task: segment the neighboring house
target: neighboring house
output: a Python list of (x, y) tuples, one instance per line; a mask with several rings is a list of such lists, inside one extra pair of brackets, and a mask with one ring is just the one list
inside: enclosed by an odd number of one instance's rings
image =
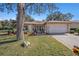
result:
[(79, 21), (72, 21), (70, 26), (72, 27), (70, 28), (79, 28)]
[(79, 28), (79, 22), (67, 21), (46, 21), (48, 22), (44, 21), (35, 21), (31, 22), (26, 22), (24, 23), (26, 28), (27, 28), (28, 31), (36, 34), (36, 33), (39, 34), (55, 34), (58, 33), (56, 34), (61, 33), (66, 33), (70, 31), (70, 28)]

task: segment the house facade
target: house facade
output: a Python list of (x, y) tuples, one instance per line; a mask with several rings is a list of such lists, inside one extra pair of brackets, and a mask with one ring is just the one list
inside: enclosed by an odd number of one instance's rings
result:
[(44, 21), (34, 21), (32, 22), (25, 22), (24, 24), (26, 29), (26, 26), (29, 33), (30, 32), (31, 32), (35, 34), (54, 34), (65, 33), (70, 32), (70, 28), (79, 28), (79, 22), (67, 21), (46, 21), (48, 22)]

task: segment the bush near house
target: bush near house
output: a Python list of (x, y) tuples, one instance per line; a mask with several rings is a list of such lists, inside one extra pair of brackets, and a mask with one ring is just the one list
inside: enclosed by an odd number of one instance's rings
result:
[(1, 32), (6, 32), (8, 35), (13, 34), (15, 34), (16, 30), (16, 29), (10, 27), (6, 27), (4, 28), (0, 28), (0, 32), (3, 31)]
[(79, 28), (70, 28), (70, 33), (74, 33), (72, 34), (77, 33), (78, 36), (79, 34)]
[(76, 30), (76, 28), (70, 28), (70, 33), (74, 33)]
[(76, 31), (78, 34), (79, 36), (79, 28), (77, 28)]

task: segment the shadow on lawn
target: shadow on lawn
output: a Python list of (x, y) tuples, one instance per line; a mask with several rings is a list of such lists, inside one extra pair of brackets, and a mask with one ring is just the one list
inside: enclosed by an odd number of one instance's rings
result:
[(0, 36), (7, 36), (9, 34), (0, 34)]
[(1, 45), (9, 43), (16, 42), (18, 40), (7, 40), (9, 41), (4, 41), (0, 42), (0, 46)]

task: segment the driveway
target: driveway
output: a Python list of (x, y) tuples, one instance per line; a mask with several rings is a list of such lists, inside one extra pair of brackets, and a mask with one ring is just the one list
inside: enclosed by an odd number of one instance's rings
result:
[(72, 34), (64, 34), (62, 35), (52, 35), (52, 37), (53, 37), (60, 42), (66, 46), (70, 49), (74, 48), (72, 47), (74, 46), (78, 46), (79, 48), (79, 36), (76, 36)]

